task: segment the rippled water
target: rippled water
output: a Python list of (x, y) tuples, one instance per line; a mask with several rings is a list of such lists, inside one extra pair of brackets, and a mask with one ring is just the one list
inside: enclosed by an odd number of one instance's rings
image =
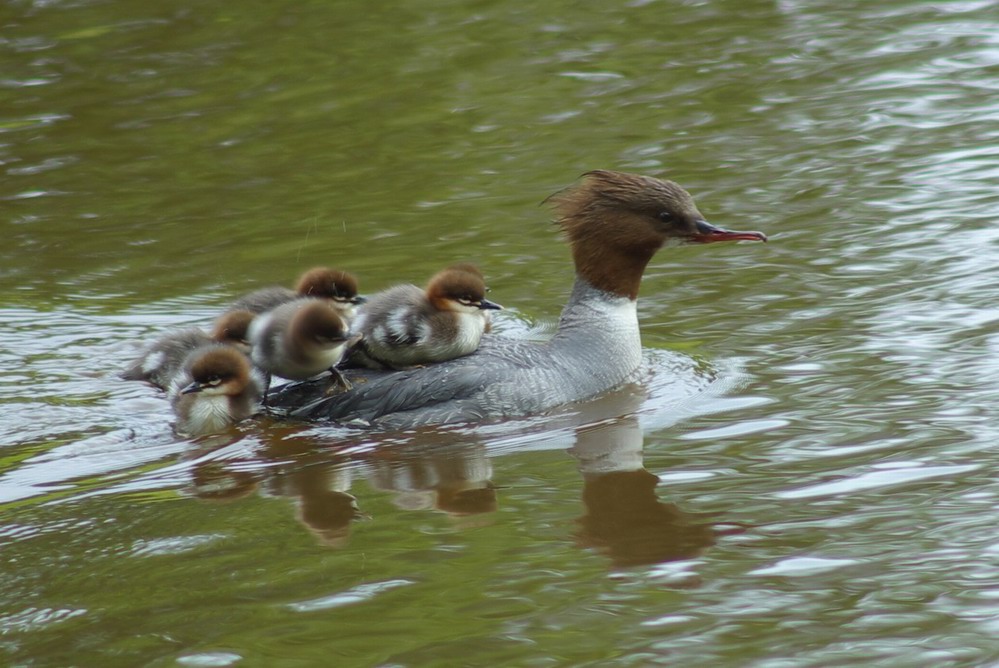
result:
[[(999, 404), (999, 226), (999, 9), (994, 2), (642, 2), (586, 7), (568, 3), (307, 3), (43, 2), (9, 2), (0, 39), (0, 226), (0, 505), (0, 653), (11, 665), (519, 665), (984, 666), (999, 662), (999, 551), (995, 406)], [(496, 324), (503, 336), (538, 336), (550, 331), (572, 279), (568, 256), (537, 202), (597, 166), (666, 175), (689, 187), (712, 223), (768, 232), (771, 244), (665, 250), (646, 274), (640, 306), (647, 361), (642, 382), (557, 413), (496, 426), (385, 436), (315, 425), (252, 422), (227, 436), (194, 442), (175, 437), (163, 396), (113, 375), (146, 339), (167, 328), (206, 323), (235, 293), (290, 280), (308, 265), (335, 264), (357, 272), (367, 293), (402, 280), (419, 282), (455, 258), (479, 262), (499, 302), (515, 307)]]

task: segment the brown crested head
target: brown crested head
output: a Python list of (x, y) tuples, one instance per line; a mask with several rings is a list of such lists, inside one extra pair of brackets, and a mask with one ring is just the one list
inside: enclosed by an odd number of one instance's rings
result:
[(303, 273), (296, 285), (295, 290), (300, 296), (329, 299), (338, 301), (354, 303), (358, 298), (358, 282), (353, 275), (345, 271), (323, 267), (315, 267)]
[(731, 232), (714, 227), (707, 223), (689, 194), (676, 183), (647, 176), (604, 170), (595, 170), (584, 174), (580, 182), (549, 197), (546, 201), (555, 207), (558, 223), (571, 244), (577, 273), (595, 287), (617, 295), (636, 299), (642, 274), (654, 254), (666, 243), (691, 243), (742, 239), (765, 240), (765, 236), (757, 232)]
[(216, 341), (236, 345), (248, 345), (248, 329), (255, 316), (252, 312), (245, 310), (234, 310), (225, 313), (216, 320), (211, 336)]
[(477, 307), (485, 301), (486, 288), (480, 273), (474, 273), (453, 265), (435, 274), (427, 285), (426, 292), (428, 298), (437, 310), (452, 310), (454, 303)]
[(212, 347), (197, 355), (190, 363), (190, 374), (194, 384), (200, 389), (206, 389), (214, 387), (223, 387), (227, 390), (226, 394), (237, 394), (248, 384), (251, 371), (250, 363), (246, 356), (235, 349), (227, 346)]
[(474, 263), (468, 262), (459, 262), (451, 264), (447, 269), (467, 272), (479, 277), (480, 279), (484, 279), (484, 276), (481, 270)]
[(334, 308), (324, 301), (319, 299), (308, 299), (300, 306), (289, 324), (290, 329), (295, 339), (301, 342), (327, 346), (345, 342), (349, 337), (349, 328)]

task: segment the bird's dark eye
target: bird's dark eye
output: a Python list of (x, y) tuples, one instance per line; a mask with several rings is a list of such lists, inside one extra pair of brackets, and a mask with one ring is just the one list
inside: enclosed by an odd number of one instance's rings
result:
[(663, 211), (658, 214), (659, 219), (664, 222), (671, 223), (676, 221), (676, 217), (672, 213), (668, 211)]
[(207, 384), (211, 386), (216, 386), (220, 384), (222, 379), (218, 376), (213, 376), (208, 379)]

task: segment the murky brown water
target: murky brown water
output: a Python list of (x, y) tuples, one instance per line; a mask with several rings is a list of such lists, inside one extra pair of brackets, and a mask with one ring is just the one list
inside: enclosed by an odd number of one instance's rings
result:
[[(207, 666), (393, 665), (982, 666), (999, 663), (999, 487), (995, 478), (999, 376), (999, 226), (999, 9), (994, 2), (640, 2), (583, 8), (573, 3), (313, 3), (45, 2), (9, 2), (0, 23), (0, 296), (0, 560), (0, 654), (10, 665)], [(689, 187), (713, 223), (768, 232), (772, 244), (664, 250), (648, 273), (639, 307), (648, 359), (644, 382), (558, 414), (491, 427), (385, 438), (320, 425), (248, 424), (230, 437), (191, 442), (174, 437), (164, 397), (113, 375), (147, 338), (169, 327), (205, 323), (234, 295), (260, 285), (289, 282), (306, 266), (331, 263), (357, 272), (366, 292), (425, 277), (453, 259), (473, 259), (485, 270), (497, 301), (515, 307), (496, 323), (501, 335), (535, 336), (551, 329), (571, 282), (570, 260), (537, 202), (587, 169), (602, 167), (666, 175)]]

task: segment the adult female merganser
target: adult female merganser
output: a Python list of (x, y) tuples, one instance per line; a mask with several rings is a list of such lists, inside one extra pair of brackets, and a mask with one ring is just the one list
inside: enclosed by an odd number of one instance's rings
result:
[(176, 429), (178, 433), (190, 436), (199, 436), (217, 433), (223, 431), (233, 424), (251, 416), (257, 411), (264, 392), (263, 381), (245, 354), (226, 344), (210, 344), (196, 349), (187, 356), (180, 370), (172, 379), (168, 390), (172, 407), (177, 418)]
[(476, 350), (487, 325), (486, 311), (503, 308), (485, 298), (486, 288), (478, 269), (466, 262), (446, 268), (432, 277), (425, 290), (413, 285), (399, 285), (371, 297), (360, 313), (353, 327), (362, 337), (350, 355), (350, 362), (376, 369), (398, 369), (421, 364), (444, 361), (470, 354)]
[(249, 335), (252, 361), (266, 374), (265, 388), (269, 387), (271, 374), (293, 380), (306, 380), (328, 370), (345, 387), (350, 387), (336, 368), (348, 344), (352, 343), (348, 326), (335, 307), (327, 299), (302, 298), (281, 305), (257, 317), (250, 326)]
[(166, 389), (189, 353), (197, 348), (217, 342), (233, 345), (244, 354), (249, 354), (248, 332), (249, 326), (255, 315), (251, 312), (243, 310), (234, 310), (223, 314), (217, 319), (210, 334), (198, 328), (190, 328), (169, 333), (156, 340), (126, 369), (119, 375), (126, 380), (139, 380), (147, 382), (161, 389)]
[(384, 428), (408, 428), (423, 425), (471, 422), (538, 413), (563, 404), (589, 398), (629, 380), (641, 364), (642, 350), (635, 304), (643, 272), (654, 254), (664, 245), (742, 240), (767, 241), (764, 233), (724, 231), (707, 223), (689, 194), (676, 183), (640, 175), (600, 170), (586, 173), (580, 182), (548, 198), (556, 209), (557, 221), (570, 243), (576, 271), (575, 285), (551, 341), (539, 342), (484, 337), (476, 353), (442, 363), (400, 371), (354, 373), (365, 382), (355, 382), (352, 391), (327, 396), (327, 388), (314, 386), (274, 392), (270, 406), (286, 408), (289, 416), (369, 425)]
[(350, 322), (354, 318), (358, 305), (365, 302), (366, 298), (358, 294), (358, 284), (356, 278), (348, 272), (324, 267), (315, 267), (303, 273), (297, 282), (294, 290), (277, 286), (259, 289), (241, 297), (234, 302), (232, 308), (246, 310), (259, 314), (272, 310), (278, 306), (303, 297), (321, 298), (329, 300), (337, 310), (340, 316)]

